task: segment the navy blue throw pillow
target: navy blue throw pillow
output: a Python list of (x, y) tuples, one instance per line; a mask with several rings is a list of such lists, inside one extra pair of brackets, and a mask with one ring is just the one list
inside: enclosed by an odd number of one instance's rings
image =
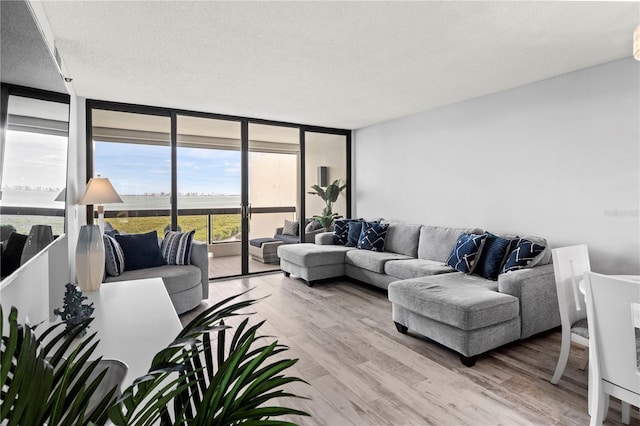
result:
[(334, 221), (334, 244), (339, 245), (346, 245), (348, 241), (349, 219), (339, 219)]
[(523, 238), (519, 238), (512, 240), (511, 247), (515, 247), (510, 253), (502, 269), (502, 273), (523, 269), (532, 261), (545, 250), (546, 247)]
[(349, 247), (356, 247), (362, 230), (363, 222), (356, 220), (351, 220), (348, 225), (348, 236), (346, 246)]
[(472, 270), (479, 250), (484, 239), (486, 240), (487, 234), (472, 234), (464, 233), (459, 236), (453, 249), (446, 263), (448, 265), (461, 272), (468, 273)]
[(487, 235), (479, 251), (477, 260), (476, 261), (471, 272), (484, 278), (492, 280), (496, 280), (501, 271), (511, 240), (499, 237), (488, 232)]
[(358, 238), (357, 248), (372, 251), (380, 252), (384, 251), (385, 240), (389, 224), (383, 224), (376, 222), (362, 222), (362, 228), (359, 239)]
[(161, 253), (158, 241), (157, 232), (153, 231), (148, 233), (142, 234), (115, 235), (115, 239), (121, 246), (124, 256), (125, 271), (134, 270), (147, 268), (165, 265), (166, 263)]

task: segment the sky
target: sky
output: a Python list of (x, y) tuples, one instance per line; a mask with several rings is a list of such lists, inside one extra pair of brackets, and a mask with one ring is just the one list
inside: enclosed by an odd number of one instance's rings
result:
[[(136, 195), (148, 193), (170, 193), (171, 177), (170, 147), (127, 143), (96, 142), (94, 150), (94, 173), (109, 178), (117, 192), (122, 195)], [(241, 151), (217, 150), (207, 150), (194, 148), (178, 147), (178, 193), (195, 192), (201, 194), (225, 194), (230, 195), (241, 194)]]
[(2, 187), (10, 187), (20, 186), (57, 188), (60, 190), (66, 186), (66, 168), (68, 143), (66, 137), (46, 135), (43, 134), (8, 130), (2, 168)]

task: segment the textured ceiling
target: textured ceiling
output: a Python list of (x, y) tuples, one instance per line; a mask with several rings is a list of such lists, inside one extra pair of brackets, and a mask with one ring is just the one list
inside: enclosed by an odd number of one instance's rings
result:
[(1, 65), (0, 74), (2, 82), (11, 84), (52, 91), (67, 93), (65, 85), (52, 56), (47, 47), (26, 3), (22, 1), (3, 1), (0, 3), (1, 27)]
[(440, 106), (522, 85), (631, 55), (632, 30), (640, 21), (640, 2), (237, 2), (137, 1), (133, 2), (101, 1), (46, 1), (43, 6), (77, 94), (89, 98), (270, 119), (316, 125), (353, 129)]

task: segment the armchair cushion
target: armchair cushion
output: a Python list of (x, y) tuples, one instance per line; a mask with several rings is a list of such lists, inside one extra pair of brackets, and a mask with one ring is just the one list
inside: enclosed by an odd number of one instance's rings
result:
[(284, 223), (282, 234), (287, 235), (298, 236), (299, 234), (299, 222), (297, 221), (293, 221), (285, 220)]

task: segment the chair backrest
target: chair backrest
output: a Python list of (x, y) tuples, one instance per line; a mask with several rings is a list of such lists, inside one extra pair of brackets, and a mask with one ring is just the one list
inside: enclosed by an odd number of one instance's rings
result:
[(590, 272), (590, 265), (588, 253), (586, 245), (576, 245), (552, 249), (552, 254), (559, 307), (562, 327), (571, 327), (572, 324), (579, 320), (587, 317), (584, 295), (579, 291), (579, 284), (583, 277), (585, 272)]
[(640, 281), (634, 281), (593, 273), (585, 273), (585, 285), (590, 335), (590, 345), (594, 356), (590, 359), (596, 371), (596, 377), (622, 388), (640, 395), (640, 375), (637, 356), (636, 328), (640, 326)]

